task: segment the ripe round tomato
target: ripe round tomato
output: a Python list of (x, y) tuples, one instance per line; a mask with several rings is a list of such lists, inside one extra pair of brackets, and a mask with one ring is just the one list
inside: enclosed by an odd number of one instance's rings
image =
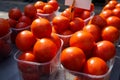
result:
[(106, 4), (103, 9), (104, 10), (113, 10), (115, 7), (115, 5), (113, 4)]
[(54, 12), (54, 9), (52, 5), (46, 4), (43, 8), (44, 13), (49, 14)]
[(50, 37), (51, 36), (52, 28), (51, 24), (50, 23), (47, 19), (43, 18), (38, 18), (34, 20), (31, 25), (31, 30), (34, 35), (38, 38)]
[(36, 41), (36, 38), (31, 31), (25, 30), (23, 31), (21, 31), (21, 32), (17, 34), (15, 41), (17, 48), (21, 50), (22, 51), (27, 51), (33, 48), (34, 45)]
[(31, 4), (27, 4), (24, 8), (24, 14), (29, 17), (32, 18), (34, 18), (36, 16), (37, 10), (34, 5)]
[(113, 15), (119, 17), (120, 19), (120, 8), (117, 8), (113, 9)]
[(60, 15), (64, 16), (68, 18), (70, 18), (71, 14), (70, 8), (66, 8), (63, 12), (62, 11)]
[(10, 27), (9, 23), (6, 19), (2, 18), (0, 18), (0, 37), (2, 37), (9, 33), (10, 29)]
[(69, 19), (64, 16), (57, 16), (53, 18), (52, 23), (54, 27), (54, 29), (55, 29), (57, 33), (61, 33), (66, 30), (68, 29), (69, 25)]
[(15, 27), (18, 22), (19, 21), (9, 18), (7, 19), (11, 28), (15, 28)]
[(27, 23), (23, 22), (18, 22), (15, 27), (16, 28), (18, 29), (28, 27), (29, 25)]
[(90, 17), (91, 15), (90, 16), (90, 11), (85, 10), (80, 14), (80, 18), (82, 18), (84, 20)]
[(83, 72), (88, 74), (95, 75), (102, 75), (106, 73), (107, 73), (107, 72), (109, 68), (105, 61), (100, 58), (96, 57), (93, 57), (89, 58), (86, 62), (84, 67), (84, 71)]
[(32, 20), (28, 17), (24, 15), (20, 17), (18, 21), (20, 22), (24, 22), (28, 24), (29, 26), (32, 22)]
[(18, 8), (13, 8), (9, 10), (8, 14), (9, 18), (17, 20), (22, 16), (22, 13), (20, 9)]
[(116, 4), (115, 8), (120, 8), (120, 3), (119, 3), (117, 4)]
[(106, 10), (102, 11), (99, 15), (103, 18), (105, 19), (113, 15), (113, 14), (112, 10)]
[(34, 46), (33, 50), (33, 54), (34, 54), (37, 61), (38, 62), (43, 63), (51, 61), (55, 56), (57, 53), (58, 49), (56, 44), (50, 39), (46, 38), (41, 38), (43, 39), (38, 39)]
[(107, 61), (114, 57), (116, 53), (116, 49), (114, 44), (112, 42), (105, 40), (101, 41), (100, 41), (96, 43), (96, 47), (94, 47), (93, 54), (93, 56), (99, 57), (106, 61)]
[(89, 22), (89, 24), (94, 24), (100, 27), (101, 28), (105, 27), (107, 24), (106, 20), (99, 15), (95, 15)]
[(46, 3), (42, 1), (36, 1), (34, 4), (35, 8), (37, 9), (41, 9), (42, 10)]
[(82, 51), (83, 50), (77, 47), (68, 47), (64, 49), (63, 50), (61, 53), (60, 60), (62, 65), (67, 69), (75, 71), (81, 71), (84, 63), (85, 63), (86, 59), (84, 52)]
[(89, 32), (93, 35), (94, 39), (96, 42), (100, 40), (101, 38), (101, 30), (97, 25), (91, 24), (89, 24), (83, 27), (83, 31), (85, 31)]
[(70, 38), (70, 46), (73, 46), (81, 48), (83, 51), (91, 50), (94, 46), (94, 38), (91, 33), (84, 31), (80, 30), (82, 31), (78, 31), (73, 34), (72, 35)]
[(59, 6), (59, 5), (57, 1), (55, 0), (49, 0), (47, 4), (52, 5), (54, 9), (55, 12), (58, 8)]
[(112, 0), (107, 3), (110, 4), (111, 4), (115, 6), (118, 4), (117, 0)]
[(34, 56), (32, 51), (28, 51), (26, 52), (22, 52), (18, 58), (20, 60), (26, 61), (30, 61), (34, 62), (35, 60), (35, 56)]
[(109, 26), (105, 27), (102, 31), (102, 38), (103, 40), (107, 40), (113, 42), (114, 43), (118, 41), (119, 37), (120, 36), (119, 31), (116, 27), (112, 26)]
[(69, 24), (71, 25), (69, 26), (71, 31), (74, 32), (79, 31), (77, 30), (82, 30), (83, 26), (84, 28), (84, 24), (85, 24), (83, 19), (77, 17), (75, 18), (71, 21), (70, 22)]
[(118, 29), (120, 30), (120, 18), (116, 16), (111, 16), (106, 19), (108, 27), (109, 26), (114, 26)]

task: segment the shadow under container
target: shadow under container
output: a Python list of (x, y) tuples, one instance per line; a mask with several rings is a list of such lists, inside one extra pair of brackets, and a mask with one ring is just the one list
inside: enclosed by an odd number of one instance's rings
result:
[(10, 29), (9, 33), (2, 37), (0, 37), (0, 63), (2, 61), (12, 54), (13, 46), (11, 42), (11, 36), (10, 38), (12, 31)]
[(14, 45), (15, 44), (15, 40), (18, 33), (24, 30), (30, 30), (30, 24), (29, 26), (22, 28), (11, 28), (12, 31), (11, 36), (11, 41)]
[(55, 80), (56, 75), (58, 71), (59, 65), (60, 67), (59, 57), (62, 49), (63, 43), (62, 39), (61, 42), (61, 46), (56, 55), (51, 61), (43, 63), (33, 62), (28, 61), (20, 60), (18, 58), (22, 52), (20, 51), (19, 51), (14, 55), (14, 59), (17, 61), (18, 71), (19, 69), (20, 80)]
[(109, 70), (107, 71), (108, 72), (103, 75), (92, 75), (80, 72), (72, 71), (65, 68), (61, 65), (61, 71), (63, 72), (64, 76), (64, 80), (110, 80), (110, 76), (113, 66), (114, 62), (114, 58), (112, 59), (111, 60), (107, 62), (108, 67), (109, 65)]

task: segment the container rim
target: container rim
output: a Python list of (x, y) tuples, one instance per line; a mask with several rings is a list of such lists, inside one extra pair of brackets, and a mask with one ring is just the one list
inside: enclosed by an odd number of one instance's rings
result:
[(20, 28), (11, 28), (11, 30), (17, 30), (17, 31), (26, 29), (30, 28), (30, 25), (26, 26), (28, 27)]
[(84, 22), (85, 22), (91, 19), (95, 14), (94, 10), (93, 12), (92, 10), (90, 17), (84, 20)]

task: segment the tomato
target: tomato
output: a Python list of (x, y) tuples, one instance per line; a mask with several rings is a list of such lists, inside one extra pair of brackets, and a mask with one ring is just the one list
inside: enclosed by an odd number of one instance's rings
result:
[(51, 33), (51, 35), (50, 39), (57, 45), (59, 51), (59, 47), (60, 49), (62, 42), (61, 44), (61, 40), (56, 33)]
[(17, 20), (22, 16), (22, 13), (20, 9), (18, 8), (13, 8), (9, 10), (8, 14), (9, 18)]
[(83, 51), (90, 50), (94, 47), (94, 38), (91, 33), (84, 31), (80, 30), (82, 31), (78, 31), (73, 34), (72, 35), (70, 38), (70, 46), (73, 46), (81, 48)]
[(83, 72), (88, 74), (95, 75), (102, 75), (106, 73), (107, 73), (107, 72), (109, 68), (106, 62), (100, 58), (96, 57), (93, 57), (89, 58), (86, 62), (84, 67), (84, 71)]
[(99, 15), (103, 18), (105, 19), (113, 15), (113, 14), (112, 10), (106, 10), (102, 11)]
[(70, 22), (69, 24), (71, 25), (69, 26), (71, 31), (74, 32), (79, 31), (77, 30), (82, 30), (83, 26), (84, 28), (84, 24), (85, 24), (83, 19), (77, 17), (75, 18), (71, 21)]
[(120, 3), (119, 3), (117, 4), (116, 4), (115, 8), (120, 8)]
[(101, 28), (105, 27), (107, 24), (106, 19), (103, 18), (99, 15), (95, 15), (89, 22), (89, 24), (94, 24), (100, 27)]
[(46, 3), (42, 1), (36, 1), (34, 4), (35, 8), (37, 9), (41, 9), (42, 10)]
[(20, 17), (18, 21), (20, 22), (24, 22), (28, 24), (29, 26), (32, 22), (32, 20), (28, 17), (24, 15)]
[(120, 14), (119, 16), (120, 12), (120, 8), (116, 8), (114, 9), (113, 10), (113, 15), (119, 17), (120, 19)]
[(38, 18), (34, 20), (31, 25), (31, 30), (34, 35), (38, 38), (50, 37), (51, 36), (52, 28), (51, 24), (47, 19), (43, 18)]
[(97, 25), (91, 24), (89, 24), (83, 27), (83, 31), (85, 31), (89, 32), (93, 35), (94, 39), (96, 42), (100, 40), (101, 38), (101, 30)]
[(29, 25), (27, 23), (23, 22), (18, 22), (15, 27), (16, 28), (18, 29), (28, 27)]
[(71, 14), (70, 8), (65, 9), (63, 12), (62, 11), (60, 15), (64, 16), (68, 18), (70, 18)]
[(120, 34), (119, 36), (119, 31), (116, 27), (112, 26), (109, 26), (105, 27), (102, 31), (102, 38), (103, 40), (107, 40), (113, 42), (114, 43), (118, 41)]
[(34, 46), (33, 50), (33, 54), (34, 54), (37, 61), (38, 62), (43, 63), (51, 61), (55, 56), (57, 53), (58, 49), (56, 44), (50, 39), (46, 38), (41, 38), (43, 39), (38, 39)]
[(9, 18), (7, 19), (11, 28), (15, 28), (15, 27), (18, 22), (19, 21), (17, 21), (13, 19)]
[(37, 10), (33, 4), (27, 4), (24, 8), (24, 14), (29, 17), (32, 18), (34, 18), (36, 16)]
[(43, 8), (44, 13), (49, 14), (54, 12), (54, 7), (52, 5), (46, 4)]
[(85, 10), (80, 14), (80, 18), (82, 18), (84, 20), (90, 17), (91, 15), (90, 16), (90, 11)]
[(32, 51), (28, 51), (26, 52), (22, 52), (18, 58), (20, 60), (26, 61), (30, 61), (34, 62), (35, 60), (35, 56), (34, 56)]
[(61, 63), (63, 66), (64, 67), (67, 69), (79, 72), (80, 70), (81, 72), (84, 62), (85, 64), (86, 58), (84, 52), (82, 51), (83, 50), (77, 47), (68, 47), (62, 50), (64, 51), (61, 52), (60, 59)]
[(104, 10), (113, 10), (115, 7), (115, 5), (113, 4), (106, 4), (103, 9)]
[(120, 18), (116, 16), (111, 16), (106, 19), (108, 27), (109, 26), (114, 26), (118, 29), (120, 29)]
[(17, 34), (15, 41), (17, 48), (21, 50), (22, 51), (27, 51), (33, 48), (34, 45), (36, 41), (36, 38), (31, 31), (25, 30), (23, 31), (21, 31), (21, 32)]
[(104, 60), (107, 61), (114, 57), (116, 53), (116, 49), (114, 44), (112, 42), (105, 40), (97, 42), (95, 47), (94, 48), (93, 52), (93, 56), (99, 57)]
[(54, 29), (55, 29), (57, 33), (61, 33), (66, 30), (68, 29), (69, 25), (69, 19), (63, 16), (57, 16), (53, 18), (52, 23), (54, 27)]
[(112, 0), (107, 3), (109, 4), (111, 4), (115, 6), (119, 3), (115, 0)]
[(57, 1), (55, 0), (49, 0), (47, 4), (52, 5), (54, 9), (55, 12), (58, 8), (59, 6), (59, 5)]
[(6, 19), (2, 18), (0, 18), (0, 37), (2, 37), (9, 33), (10, 29), (10, 27), (9, 23)]

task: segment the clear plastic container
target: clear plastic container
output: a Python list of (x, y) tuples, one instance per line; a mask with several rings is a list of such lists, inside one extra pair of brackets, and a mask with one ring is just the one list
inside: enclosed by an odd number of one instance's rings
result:
[(87, 74), (80, 72), (73, 71), (66, 69), (61, 65), (61, 71), (63, 72), (64, 76), (64, 80), (109, 80), (110, 79), (110, 75), (113, 67), (114, 62), (114, 58), (109, 61), (107, 63), (109, 67), (109, 68), (108, 72), (103, 75), (98, 75), (100, 76), (96, 75), (93, 75)]
[(73, 34), (69, 35), (65, 35), (57, 34), (59, 38), (63, 40), (64, 44), (63, 43), (63, 48), (65, 48), (69, 46), (69, 42), (70, 38), (72, 35)]
[(88, 18), (84, 20), (86, 26), (90, 20), (94, 17), (95, 14), (94, 10), (92, 13), (91, 11), (91, 16)]
[(4, 59), (8, 57), (12, 52), (11, 52), (13, 47), (11, 43), (11, 39), (10, 36), (12, 32), (10, 29), (9, 33), (2, 37), (0, 37), (0, 62)]
[(19, 60), (18, 58), (21, 53), (19, 50), (14, 56), (14, 58), (17, 62), (18, 68), (20, 75), (20, 80), (54, 80), (56, 76), (56, 74), (60, 65), (59, 58), (62, 48), (63, 44), (63, 42), (61, 39), (61, 46), (57, 53), (57, 54), (51, 61), (44, 63), (40, 63), (27, 61)]
[(15, 43), (15, 39), (18, 33), (24, 30), (30, 30), (30, 26), (28, 26), (24, 28), (18, 28), (20, 29), (15, 28), (11, 28), (12, 31), (11, 36), (11, 40), (14, 45)]
[(60, 8), (59, 6), (57, 10), (50, 14), (37, 13), (38, 16), (44, 18), (48, 19), (49, 21), (53, 21), (51, 20), (56, 16), (58, 11)]

